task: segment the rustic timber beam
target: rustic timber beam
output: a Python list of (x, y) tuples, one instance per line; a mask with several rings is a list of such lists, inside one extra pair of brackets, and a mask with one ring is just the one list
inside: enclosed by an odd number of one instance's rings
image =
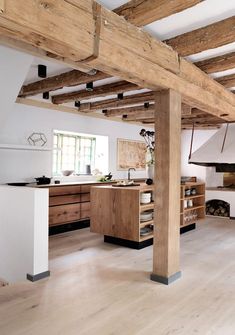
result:
[[(222, 115), (227, 120), (235, 119), (235, 102), (234, 95), (228, 92), (220, 85), (208, 77), (196, 67), (180, 58), (176, 52), (151, 36), (147, 33), (128, 23), (121, 17), (90, 0), (73, 0), (59, 1), (48, 0), (47, 4), (36, 1), (26, 0), (5, 0), (5, 10), (0, 16), (0, 33), (21, 41), (75, 62), (89, 63), (90, 66), (113, 76), (117, 76), (123, 79), (155, 91), (160, 87), (174, 89), (183, 95), (184, 100), (196, 107), (215, 115)], [(53, 24), (53, 29), (47, 28)]]
[(88, 103), (82, 103), (79, 109), (79, 110), (87, 112), (89, 111), (93, 111), (106, 109), (111, 108), (119, 108), (142, 103), (149, 102), (153, 102), (154, 100), (154, 92), (143, 92), (145, 93), (140, 93), (123, 96), (123, 100), (122, 98), (121, 100), (117, 98), (107, 99), (99, 101)]
[(79, 85), (88, 83), (92, 81), (96, 81), (110, 77), (104, 73), (99, 71), (93, 75), (86, 74), (76, 70), (74, 70), (41, 80), (27, 85), (23, 86), (19, 94), (20, 97), (25, 97), (45, 92), (52, 91), (65, 87)]
[(215, 23), (207, 26), (175, 37), (164, 41), (169, 45), (175, 50), (182, 56), (186, 56), (198, 53), (206, 50), (215, 48), (231, 43), (235, 41), (235, 16)]
[(166, 0), (132, 0), (119, 7), (114, 10), (114, 12), (123, 17), (129, 22), (139, 27), (144, 26), (153, 22), (159, 20), (163, 18), (179, 12), (191, 7), (199, 3), (204, 0), (176, 0), (172, 1)]
[[(123, 108), (119, 108), (107, 110), (104, 111), (104, 115), (108, 117), (113, 116), (111, 117), (118, 116), (123, 116), (123, 120), (129, 121), (128, 120), (132, 117), (137, 120), (137, 119), (141, 119), (145, 117), (152, 117), (154, 111), (156, 107), (155, 106), (155, 101), (154, 103), (149, 105), (150, 106), (146, 108), (144, 105)], [(181, 109), (182, 116), (183, 115), (191, 115), (191, 112), (192, 108), (191, 107), (184, 104), (182, 104)], [(156, 97), (156, 92), (155, 95)]]
[(218, 83), (219, 82), (222, 85), (227, 88), (231, 88), (235, 86), (235, 74), (231, 74), (231, 75), (224, 76), (216, 79)]
[(147, 115), (155, 109), (154, 104), (150, 104), (148, 109), (143, 106), (144, 105), (140, 106), (129, 107), (116, 109), (105, 110), (103, 113), (106, 117), (110, 117), (128, 115), (145, 114)]
[(93, 91), (89, 91), (85, 90), (71, 92), (58, 95), (52, 96), (52, 102), (55, 104), (60, 104), (69, 102), (77, 100), (91, 99), (91, 98), (107, 96), (110, 95), (120, 93), (127, 91), (136, 90), (140, 89), (137, 85), (124, 81), (120, 81), (114, 83), (103, 85), (102, 86), (94, 87)]
[(197, 67), (198, 67), (203, 71), (209, 74), (227, 70), (230, 69), (235, 68), (235, 52), (231, 52), (233, 53), (224, 54), (224, 55), (212, 58), (206, 59), (205, 60), (194, 63)]

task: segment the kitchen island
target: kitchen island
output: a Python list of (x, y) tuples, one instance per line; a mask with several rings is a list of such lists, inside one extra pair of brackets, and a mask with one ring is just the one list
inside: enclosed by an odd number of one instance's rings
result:
[(149, 233), (141, 237), (141, 228), (148, 227), (153, 224), (153, 219), (146, 222), (140, 222), (140, 216), (142, 212), (148, 211), (154, 209), (154, 204), (152, 201), (148, 204), (140, 205), (140, 199), (141, 193), (149, 192), (153, 193), (153, 185), (147, 185), (144, 183), (139, 183), (139, 186), (120, 187), (113, 185), (98, 186), (92, 187), (91, 194), (91, 201), (92, 205), (91, 210), (91, 217), (90, 226), (92, 232), (103, 234), (105, 242), (109, 242), (138, 249), (145, 247), (153, 243), (153, 231), (149, 231)]
[[(158, 229), (154, 224), (153, 214), (148, 220), (148, 214), (154, 211), (154, 196), (153, 192), (154, 186), (139, 182), (139, 186), (119, 187), (115, 185), (96, 186), (91, 188), (91, 219), (90, 223), (91, 231), (97, 233), (104, 235), (104, 241), (137, 249), (140, 249), (153, 244), (153, 228)], [(183, 233), (196, 228), (196, 222), (205, 218), (205, 184), (196, 182), (188, 182), (181, 185), (180, 192), (180, 232)], [(145, 193), (151, 193), (151, 202), (143, 204), (142, 198)]]

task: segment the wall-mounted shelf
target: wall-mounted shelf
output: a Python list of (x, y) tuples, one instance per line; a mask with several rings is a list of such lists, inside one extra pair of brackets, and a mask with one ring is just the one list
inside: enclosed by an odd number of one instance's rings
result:
[(26, 145), (7, 144), (0, 144), (0, 149), (11, 150), (17, 150), (34, 151), (52, 151), (52, 148), (45, 147), (41, 147)]

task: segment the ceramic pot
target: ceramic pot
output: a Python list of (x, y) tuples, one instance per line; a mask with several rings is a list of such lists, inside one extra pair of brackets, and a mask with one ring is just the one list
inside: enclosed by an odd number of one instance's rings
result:
[(146, 166), (147, 174), (148, 179), (152, 179), (153, 181), (154, 177), (154, 164), (150, 164), (152, 165), (148, 165)]

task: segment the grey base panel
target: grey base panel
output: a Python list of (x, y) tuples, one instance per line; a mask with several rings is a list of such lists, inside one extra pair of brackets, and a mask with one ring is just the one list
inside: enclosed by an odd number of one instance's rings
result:
[(45, 278), (50, 276), (50, 271), (46, 271), (35, 275), (27, 274), (27, 279), (30, 281), (34, 282)]
[(175, 281), (181, 277), (181, 271), (178, 272), (173, 275), (169, 277), (165, 277), (159, 276), (155, 274), (152, 273), (150, 277), (151, 280), (157, 282), (162, 283), (166, 285), (168, 285)]

